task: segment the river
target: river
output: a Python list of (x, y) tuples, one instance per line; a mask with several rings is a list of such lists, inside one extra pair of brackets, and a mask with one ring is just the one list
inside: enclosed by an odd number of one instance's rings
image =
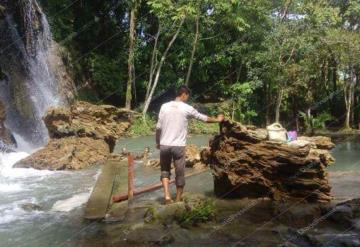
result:
[[(99, 166), (80, 171), (42, 171), (31, 169), (11, 168), (15, 162), (29, 155), (30, 151), (23, 142), (18, 153), (0, 154), (0, 247), (25, 246), (33, 247), (52, 246), (79, 246), (79, 239), (85, 238), (100, 228), (102, 223), (91, 223), (83, 220), (84, 206), (90, 194), (100, 170)], [(356, 197), (360, 197), (359, 187), (360, 183), (357, 175), (360, 170), (360, 141), (358, 137), (340, 142), (332, 152), (337, 162), (329, 168), (331, 181), (334, 195), (340, 200)], [(148, 145), (154, 151), (153, 137), (139, 137), (120, 140), (115, 151), (119, 151), (124, 147), (131, 151), (140, 152)], [(210, 172), (199, 177), (190, 179), (187, 184), (187, 190), (191, 191), (211, 193), (212, 189), (212, 180)], [(138, 168), (136, 186), (159, 181), (156, 171), (149, 169), (142, 170)], [(206, 145), (210, 136), (192, 136), (188, 142), (201, 146)], [(157, 192), (149, 197), (161, 196), (161, 192)], [(86, 246), (96, 246), (95, 243), (86, 243)], [(159, 153), (155, 151), (152, 155), (156, 157)], [(31, 207), (39, 207), (36, 211)]]

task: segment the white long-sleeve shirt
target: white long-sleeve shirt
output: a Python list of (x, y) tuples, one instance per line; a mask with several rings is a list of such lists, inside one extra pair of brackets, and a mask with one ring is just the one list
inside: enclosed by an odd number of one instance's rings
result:
[(181, 101), (170, 101), (170, 102), (163, 104), (160, 109), (158, 121), (156, 127), (157, 129), (161, 129), (160, 141), (160, 145), (175, 146), (186, 146), (186, 141), (188, 122), (188, 118), (195, 118), (202, 121), (206, 122), (208, 118), (206, 115), (200, 113), (193, 107)]

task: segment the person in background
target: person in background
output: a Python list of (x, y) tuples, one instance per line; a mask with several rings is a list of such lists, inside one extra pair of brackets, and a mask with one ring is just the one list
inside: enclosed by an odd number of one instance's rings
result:
[(171, 203), (172, 199), (169, 190), (169, 183), (171, 174), (170, 172), (172, 160), (174, 161), (175, 169), (176, 199), (176, 202), (181, 201), (184, 187), (185, 185), (185, 151), (187, 131), (188, 123), (188, 119), (193, 118), (209, 123), (219, 123), (224, 121), (224, 116), (221, 114), (216, 117), (209, 117), (200, 113), (190, 105), (186, 104), (190, 96), (190, 90), (187, 86), (183, 85), (178, 88), (175, 100), (169, 102), (162, 105), (159, 114), (158, 121), (156, 127), (156, 145), (159, 150), (160, 148), (160, 158), (161, 174), (160, 178), (164, 189), (165, 204)]

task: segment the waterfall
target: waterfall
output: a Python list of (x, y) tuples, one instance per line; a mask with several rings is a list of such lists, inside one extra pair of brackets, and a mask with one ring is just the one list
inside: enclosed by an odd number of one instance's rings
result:
[(6, 11), (2, 19), (0, 18), (0, 99), (4, 104), (6, 108), (7, 116), (5, 124), (10, 131), (20, 136), (37, 147), (44, 145), (48, 139), (48, 133), (42, 119), (47, 109), (52, 106), (58, 106), (64, 104), (67, 100), (60, 94), (61, 80), (65, 77), (63, 71), (60, 72), (58, 59), (54, 63), (54, 56), (52, 47), (54, 43), (52, 37), (47, 19), (36, 0), (13, 0), (5, 5)]

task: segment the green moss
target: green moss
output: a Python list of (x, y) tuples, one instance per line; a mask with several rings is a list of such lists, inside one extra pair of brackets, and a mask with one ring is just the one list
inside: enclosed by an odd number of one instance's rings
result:
[[(208, 199), (204, 200), (202, 200), (197, 203), (191, 207), (189, 206), (185, 206), (186, 210), (183, 211), (176, 215), (176, 219), (179, 223), (180, 225), (184, 226), (195, 225), (213, 220), (215, 217), (215, 206), (213, 201)], [(185, 204), (187, 205), (187, 203), (185, 200)]]

